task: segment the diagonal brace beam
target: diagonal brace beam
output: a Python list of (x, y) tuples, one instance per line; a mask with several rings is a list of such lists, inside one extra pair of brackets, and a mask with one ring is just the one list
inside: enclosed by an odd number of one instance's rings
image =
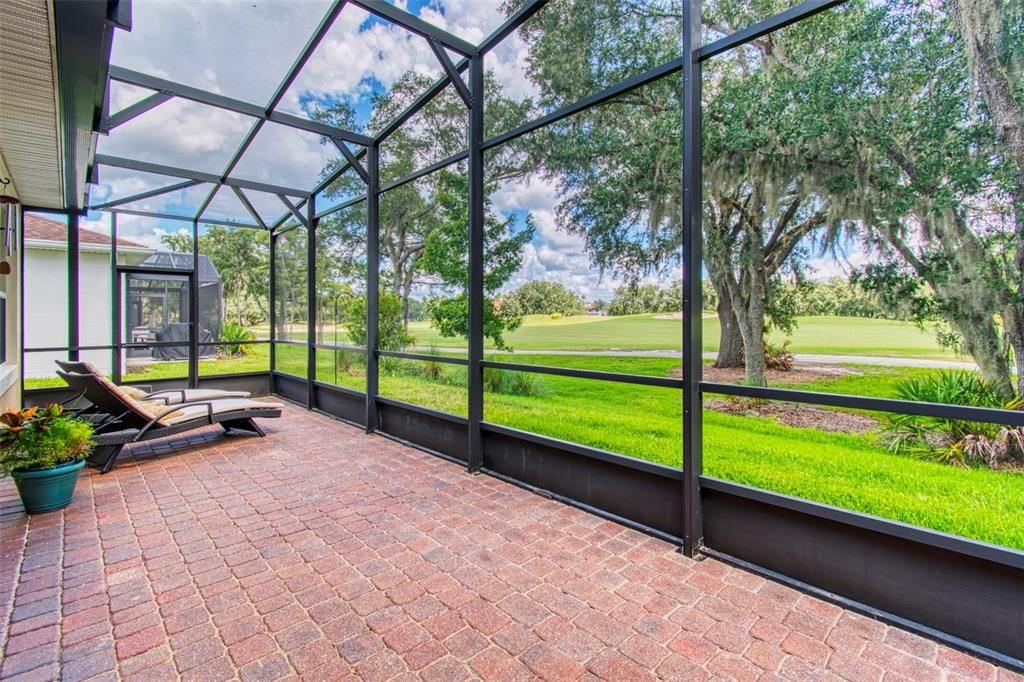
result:
[(264, 229), (268, 229), (268, 228), (265, 222), (255, 209), (241, 188), (237, 187), (231, 187), (236, 196), (259, 226)]
[(290, 202), (286, 196), (282, 194), (277, 194), (278, 197), (292, 215), (303, 225), (308, 228), (309, 226), (309, 222), (305, 215), (294, 205)]
[(332, 141), (345, 158), (349, 166), (355, 170), (367, 184), (369, 181), (369, 176), (366, 170), (357, 158), (344, 142), (333, 138)]
[(131, 203), (162, 195), (172, 193), (184, 189), (201, 184), (199, 180), (186, 180), (186, 181), (155, 189), (146, 191), (133, 195), (95, 205), (89, 207), (89, 210), (101, 210)]
[(444, 47), (435, 40), (429, 38), (428, 42), (435, 55), (460, 96), (468, 108), (472, 108), (472, 97), (468, 87), (462, 78), (458, 70), (445, 51)]
[(100, 127), (100, 132), (105, 134), (143, 114), (173, 98), (172, 95), (162, 92), (157, 92), (131, 105), (104, 119)]

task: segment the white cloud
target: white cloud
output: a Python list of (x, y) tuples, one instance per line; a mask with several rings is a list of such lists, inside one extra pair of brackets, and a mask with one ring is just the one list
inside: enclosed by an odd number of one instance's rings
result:
[[(611, 300), (615, 288), (626, 285), (626, 281), (610, 272), (603, 273), (590, 260), (583, 237), (566, 231), (559, 222), (556, 209), (559, 199), (557, 181), (538, 174), (514, 181), (504, 182), (492, 196), (493, 207), (507, 217), (519, 211), (528, 211), (533, 218), (537, 231), (533, 241), (523, 249), (523, 265), (503, 287), (503, 291), (510, 292), (530, 281), (542, 280), (559, 282), (587, 300)], [(671, 278), (652, 275), (641, 279), (642, 283), (655, 283), (666, 285)]]
[(857, 243), (850, 245), (849, 249), (845, 254), (829, 255), (809, 259), (805, 264), (809, 279), (821, 282), (826, 281), (834, 277), (847, 278), (852, 272), (861, 268), (875, 260), (874, 255), (866, 250), (863, 244)]

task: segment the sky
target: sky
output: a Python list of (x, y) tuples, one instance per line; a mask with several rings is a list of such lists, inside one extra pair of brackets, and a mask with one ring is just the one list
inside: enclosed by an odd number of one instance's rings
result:
[[(330, 6), (327, 0), (138, 0), (133, 3), (133, 31), (116, 33), (112, 53), (113, 64), (264, 106)], [(367, 122), (372, 94), (384, 91), (409, 69), (435, 78), (443, 72), (426, 40), (369, 14), (354, 5), (347, 5), (279, 105), (279, 110), (307, 117), (318, 103), (328, 103), (340, 95), (352, 97), (360, 124)], [(253, 121), (242, 115), (174, 98), (100, 138), (98, 152), (220, 174)], [(559, 199), (556, 180), (532, 177), (502, 185), (492, 198), (494, 208), (505, 216), (532, 215), (538, 232), (523, 254), (523, 265), (504, 289), (510, 290), (530, 280), (559, 281), (588, 300), (608, 299), (623, 281), (592, 266), (580, 237), (561, 230), (555, 209)], [(306, 189), (315, 185), (322, 169), (339, 155), (335, 147), (323, 144), (318, 135), (267, 122), (231, 174), (235, 177)], [(479, 43), (505, 20), (498, 0), (407, 0), (393, 3), (470, 42)], [(526, 46), (515, 33), (487, 57), (487, 64), (507, 95), (522, 100), (535, 92), (524, 72)], [(177, 179), (102, 167), (99, 185), (92, 188), (93, 204), (181, 182)], [(163, 234), (191, 229), (189, 223), (121, 215), (118, 220), (120, 236), (158, 248)], [(133, 204), (129, 207), (191, 217), (212, 186), (201, 185)], [(219, 191), (205, 214), (211, 218), (252, 221), (234, 194), (226, 186)], [(115, 83), (110, 92), (112, 113), (152, 93)], [(267, 222), (282, 214), (282, 205), (274, 195), (246, 192), (258, 212)], [(108, 231), (107, 216), (92, 214), (93, 228)], [(827, 274), (842, 267), (824, 258), (817, 268)]]

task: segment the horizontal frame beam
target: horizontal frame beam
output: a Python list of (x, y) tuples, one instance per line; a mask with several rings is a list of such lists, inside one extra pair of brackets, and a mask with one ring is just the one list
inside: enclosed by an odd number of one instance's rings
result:
[(800, 4), (741, 30), (705, 45), (696, 51), (696, 59), (701, 62), (764, 36), (822, 12), (842, 4), (848, 0), (807, 0)]
[(359, 195), (339, 204), (323, 210), (315, 214), (314, 217), (319, 219), (349, 208), (367, 200), (367, 195), (363, 194), (364, 195)]
[(425, 21), (410, 13), (382, 0), (349, 0), (355, 5), (377, 16), (404, 28), (410, 32), (423, 37), (436, 40), (441, 44), (467, 57), (476, 54), (477, 46)]
[[(120, 208), (103, 209), (106, 213), (129, 215), (186, 222), (190, 223), (195, 222), (194, 217), (163, 213)], [(253, 229), (267, 229), (257, 225), (246, 223), (204, 218), (198, 221), (200, 224), (215, 225)]]
[(683, 66), (683, 58), (678, 58), (630, 78), (599, 92), (581, 99), (571, 104), (484, 141), (482, 149), (487, 150), (504, 144), (536, 130), (601, 104), (670, 75), (680, 72)]
[(525, 4), (492, 33), (483, 40), (478, 49), (482, 56), (494, 48), (513, 32), (547, 5), (550, 0), (530, 0)]
[(905, 400), (867, 397), (843, 394), (833, 394), (791, 389), (783, 389), (721, 383), (701, 382), (700, 389), (702, 393), (759, 399), (884, 412), (898, 414), (928, 416), (949, 419), (964, 420), (1005, 425), (1024, 426), (1024, 411), (971, 407), (938, 403), (915, 402)]
[(95, 160), (97, 164), (137, 171), (172, 176), (214, 184), (222, 184), (251, 190), (302, 198), (306, 198), (311, 195), (308, 191), (266, 183), (233, 178), (222, 178), (217, 174), (187, 169), (161, 164), (124, 158), (103, 154), (95, 154)]
[[(396, 131), (425, 105), (444, 90), (452, 82), (447, 75), (442, 76), (423, 93), (418, 97), (401, 113), (375, 136), (375, 141), (380, 144)], [(460, 73), (466, 70), (469, 66), (469, 58), (463, 58), (455, 66), (456, 71)]]
[(364, 348), (352, 346), (323, 343), (315, 343), (311, 345), (318, 350), (327, 350), (345, 352), (355, 354), (366, 354), (366, 349)]
[(464, 417), (422, 406), (417, 404), (378, 395), (375, 401), (382, 404), (406, 409), (412, 412), (463, 425), (468, 424), (468, 420)]
[(484, 360), (480, 364), (484, 367), (507, 370), (560, 376), (631, 384), (676, 389), (683, 389), (683, 380), (666, 377), (651, 376), (555, 367), (551, 366), (504, 362)]
[(356, 132), (338, 128), (283, 112), (268, 111), (263, 107), (251, 103), (157, 77), (112, 65), (109, 76), (111, 80), (149, 89), (162, 93), (266, 121), (270, 121), (286, 126), (329, 137), (334, 137), (365, 146), (373, 140), (369, 137)]
[(464, 358), (445, 356), (438, 356), (426, 354), (379, 350), (375, 353), (381, 357), (389, 357), (412, 360), (430, 362), (437, 362), (462, 366), (469, 366), (468, 360)]
[(468, 158), (468, 150), (464, 150), (455, 154), (409, 174), (392, 181), (381, 187), (381, 193), (386, 192), (435, 172), (453, 164)]

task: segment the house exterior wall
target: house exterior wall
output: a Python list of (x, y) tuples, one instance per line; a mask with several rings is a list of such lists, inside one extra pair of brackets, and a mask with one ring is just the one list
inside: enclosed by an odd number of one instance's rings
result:
[(0, 275), (0, 286), (6, 299), (5, 327), (6, 331), (5, 337), (2, 341), (6, 350), (6, 359), (0, 366), (0, 410), (21, 407), (21, 374), (19, 361), (21, 357), (20, 272), (20, 259), (15, 251), (15, 256), (2, 258), (11, 265), (11, 272), (7, 275)]
[[(67, 253), (66, 249), (44, 248), (26, 245), (25, 254), (25, 348), (65, 347), (68, 342), (68, 300)], [(83, 346), (111, 344), (111, 290), (109, 249), (82, 249), (79, 260), (79, 344)], [(25, 378), (30, 379), (56, 377), (54, 359), (67, 359), (67, 352), (26, 352), (25, 357)], [(112, 366), (110, 350), (95, 351), (81, 351), (80, 358), (94, 364), (104, 372), (111, 372)]]

